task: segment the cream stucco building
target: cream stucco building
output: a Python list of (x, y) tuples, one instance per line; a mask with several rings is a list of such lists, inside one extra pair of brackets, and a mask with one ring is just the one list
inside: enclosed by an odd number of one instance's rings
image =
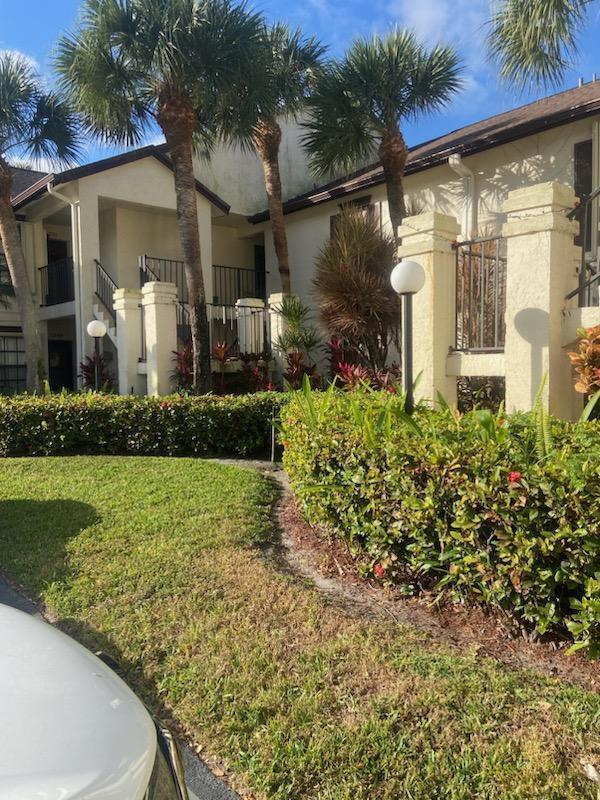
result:
[[(573, 340), (577, 323), (600, 323), (596, 275), (599, 240), (598, 203), (590, 202), (586, 237), (567, 216), (576, 196), (584, 197), (600, 185), (600, 83), (593, 82), (479, 122), (411, 149), (405, 185), (412, 216), (404, 222), (402, 256), (420, 257), (429, 274), (425, 291), (414, 300), (421, 336), (417, 338), (416, 366), (425, 374), (422, 391), (430, 397), (438, 389), (453, 398), (457, 376), (495, 376), (505, 379), (508, 405), (527, 408), (544, 371), (550, 373), (547, 401), (555, 412), (574, 417), (582, 401), (573, 394), (565, 349)], [(168, 391), (168, 375), (149, 381), (147, 320), (158, 320), (152, 334), (162, 339), (150, 356), (163, 372), (185, 324), (185, 290), (177, 228), (172, 170), (163, 146), (150, 146), (54, 175), (17, 171), (14, 207), (19, 219), (24, 252), (38, 293), (40, 318), (47, 341), (48, 373), (53, 388), (77, 386), (78, 363), (94, 348), (85, 327), (92, 318), (102, 318), (110, 329), (103, 346), (123, 392)], [(198, 208), (204, 275), (214, 335), (256, 343), (240, 321), (239, 298), (259, 307), (281, 289), (271, 237), (261, 165), (256, 157), (233, 150), (220, 150), (207, 162), (196, 162)], [(281, 162), (293, 291), (314, 306), (312, 283), (314, 259), (330, 235), (332, 218), (348, 203), (372, 212), (383, 226), (390, 226), (382, 171), (378, 164), (318, 187), (310, 173), (300, 144), (301, 130), (297, 124), (285, 126)], [(0, 391), (23, 388), (18, 314), (12, 308), (0, 311)], [(578, 274), (581, 252), (573, 238), (586, 252), (584, 272)], [(172, 295), (156, 283), (175, 283)]]

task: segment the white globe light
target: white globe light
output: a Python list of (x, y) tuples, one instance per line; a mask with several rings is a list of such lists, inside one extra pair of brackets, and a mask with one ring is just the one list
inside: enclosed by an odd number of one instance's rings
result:
[(107, 331), (107, 327), (102, 321), (98, 320), (93, 320), (88, 323), (87, 328), (87, 332), (90, 337), (97, 338), (101, 338), (106, 335)]
[(418, 262), (407, 260), (399, 262), (393, 269), (390, 278), (392, 287), (397, 294), (415, 294), (423, 288), (426, 278), (426, 274), (422, 266)]

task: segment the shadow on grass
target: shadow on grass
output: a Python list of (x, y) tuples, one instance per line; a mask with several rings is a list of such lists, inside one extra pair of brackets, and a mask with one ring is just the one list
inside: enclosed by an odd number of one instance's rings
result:
[(67, 551), (68, 542), (82, 531), (98, 522), (100, 517), (95, 508), (89, 504), (68, 499), (39, 500), (29, 499), (0, 500), (0, 567), (32, 593), (39, 597), (48, 583), (64, 578), (69, 570)]

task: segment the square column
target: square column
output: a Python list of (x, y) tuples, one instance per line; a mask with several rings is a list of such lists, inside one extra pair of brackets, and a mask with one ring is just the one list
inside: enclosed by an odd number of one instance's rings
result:
[(506, 367), (506, 406), (508, 411), (531, 410), (544, 375), (549, 375), (541, 399), (552, 414), (568, 418), (571, 412), (572, 376), (569, 362), (561, 346), (562, 313), (566, 295), (573, 286), (573, 265), (576, 257), (574, 239), (579, 227), (578, 223), (567, 219), (566, 214), (576, 204), (573, 188), (554, 182), (548, 182), (510, 192), (503, 206), (508, 218), (501, 232), (507, 240), (506, 313), (505, 363)]
[(172, 378), (174, 353), (177, 349), (177, 333), (176, 312), (177, 288), (174, 283), (153, 281), (145, 284), (142, 289), (142, 303), (146, 344), (147, 390), (148, 395), (164, 395), (172, 392)]
[(454, 306), (456, 258), (452, 246), (459, 233), (460, 227), (455, 217), (433, 212), (406, 218), (397, 232), (403, 243), (398, 249), (399, 260), (413, 260), (421, 264), (426, 274), (425, 287), (413, 297), (413, 366), (415, 378), (420, 375), (414, 399), (425, 399), (434, 403), (438, 390), (450, 405), (456, 403), (456, 378), (447, 374), (447, 360), (449, 349), (454, 343), (454, 332), (455, 317)]
[(116, 317), (116, 328), (118, 359), (118, 384), (119, 394), (125, 395), (130, 393), (141, 394), (141, 383), (138, 369), (142, 346), (142, 294), (141, 290), (118, 289), (114, 292), (113, 300)]

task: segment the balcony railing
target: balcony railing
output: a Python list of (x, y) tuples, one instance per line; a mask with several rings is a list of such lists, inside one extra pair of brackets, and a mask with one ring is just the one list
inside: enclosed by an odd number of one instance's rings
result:
[(41, 306), (45, 307), (73, 301), (74, 299), (74, 287), (73, 260), (70, 258), (65, 258), (51, 263), (43, 267), (39, 268), (41, 292)]
[(456, 349), (463, 351), (503, 351), (505, 342), (506, 268), (505, 240), (499, 237), (490, 237), (457, 243), (455, 247), (456, 251)]
[(188, 303), (188, 293), (185, 273), (184, 262), (179, 260), (152, 257), (147, 255), (142, 255), (139, 260), (140, 270), (140, 285), (142, 286), (148, 282), (157, 281), (174, 283), (177, 288), (178, 300), (182, 303)]
[(264, 270), (250, 268), (213, 265), (213, 304), (218, 305), (234, 305), (240, 298), (257, 298), (266, 301), (266, 274)]
[(99, 261), (95, 259), (96, 271), (96, 295), (100, 300), (111, 317), (116, 323), (116, 315), (114, 307), (113, 295), (118, 287), (116, 283), (106, 271)]

